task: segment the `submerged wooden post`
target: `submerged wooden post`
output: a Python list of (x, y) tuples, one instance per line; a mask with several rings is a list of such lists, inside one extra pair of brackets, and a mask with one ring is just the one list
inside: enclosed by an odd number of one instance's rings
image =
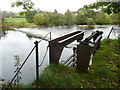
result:
[(38, 41), (36, 41), (34, 42), (36, 49), (36, 79), (38, 82), (39, 76), (39, 59), (38, 46)]

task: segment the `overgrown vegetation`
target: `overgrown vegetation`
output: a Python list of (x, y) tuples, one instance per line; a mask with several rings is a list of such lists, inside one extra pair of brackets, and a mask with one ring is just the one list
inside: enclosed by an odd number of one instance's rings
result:
[(93, 63), (90, 68), (90, 71), (87, 73), (81, 73), (75, 69), (62, 65), (58, 65), (52, 64), (46, 68), (39, 78), (39, 80), (38, 82), (34, 81), (34, 83), (30, 85), (24, 87), (35, 88), (119, 88), (120, 78), (120, 55), (119, 57), (120, 51), (120, 47), (118, 47), (119, 43), (117, 42), (120, 40), (104, 39), (101, 44), (101, 48), (98, 50), (96, 52), (95, 56), (93, 58)]

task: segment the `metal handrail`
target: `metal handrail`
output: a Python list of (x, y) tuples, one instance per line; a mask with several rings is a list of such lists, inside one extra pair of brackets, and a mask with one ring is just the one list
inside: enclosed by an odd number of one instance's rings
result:
[(64, 65), (73, 57), (74, 57), (76, 53), (73, 53), (64, 63)]
[(28, 55), (27, 58), (26, 58), (21, 66), (14, 76), (10, 83), (9, 82), (8, 88), (9, 88), (15, 78), (19, 72), (22, 68), (23, 66), (26, 62), (32, 53), (35, 48), (35, 46), (34, 46)]
[[(28, 59), (36, 47), (36, 45), (34, 45), (34, 46), (26, 58), (23, 63), (14, 76), (8, 86), (8, 89), (10, 87), (15, 78), (18, 74)], [(50, 32), (44, 36), (38, 43), (39, 43), (44, 39), (48, 36), (46, 35), (49, 35), (50, 33), (50, 40), (51, 42), (51, 32)], [(41, 66), (43, 62), (39, 65), (40, 66)]]
[(47, 34), (39, 41), (37, 42), (39, 43), (44, 39), (48, 36), (46, 35), (49, 35), (50, 33), (50, 40), (51, 42), (51, 32), (50, 32)]

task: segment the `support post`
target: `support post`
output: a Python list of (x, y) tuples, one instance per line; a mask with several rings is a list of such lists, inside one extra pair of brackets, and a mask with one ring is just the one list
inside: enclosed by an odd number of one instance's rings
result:
[(108, 40), (109, 38), (109, 37), (113, 29), (113, 27), (112, 27), (107, 38)]
[(51, 40), (51, 31), (50, 33), (50, 42)]
[[(76, 47), (73, 48), (73, 53), (76, 53)], [(76, 59), (76, 58), (72, 61), (74, 62)], [(72, 66), (75, 67), (75, 64)], [(72, 56), (75, 57), (75, 56), (76, 55)]]
[(85, 45), (81, 44), (77, 46), (77, 63), (76, 61), (77, 66), (78, 67), (76, 67), (78, 71), (83, 72), (88, 72), (89, 62), (90, 62), (91, 50), (89, 45)]
[(38, 82), (39, 78), (39, 58), (38, 45), (38, 41), (36, 41), (34, 42), (36, 49), (36, 79)]

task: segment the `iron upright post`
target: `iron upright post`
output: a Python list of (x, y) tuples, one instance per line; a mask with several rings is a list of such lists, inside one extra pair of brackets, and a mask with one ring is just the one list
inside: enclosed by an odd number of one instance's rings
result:
[(36, 41), (34, 42), (36, 49), (36, 79), (38, 82), (39, 78), (39, 59), (38, 46), (38, 41)]

